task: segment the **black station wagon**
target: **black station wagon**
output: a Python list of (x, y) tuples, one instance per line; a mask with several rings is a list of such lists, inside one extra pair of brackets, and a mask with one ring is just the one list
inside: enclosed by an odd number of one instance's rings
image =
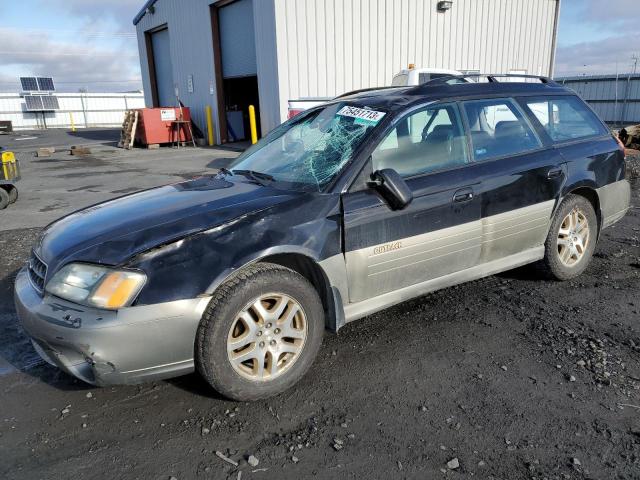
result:
[(141, 382), (198, 371), (216, 390), (233, 399), (254, 401), (289, 389), (309, 369), (319, 349), (325, 327), (336, 332), (342, 325), (403, 301), (443, 288), (534, 262), (558, 281), (577, 277), (589, 264), (601, 231), (623, 217), (629, 206), (630, 187), (625, 178), (624, 150), (601, 121), (575, 93), (545, 78), (500, 80), (491, 75), (475, 82), (459, 78), (440, 79), (415, 87), (388, 88), (351, 93), (290, 119), (240, 156), (230, 167), (211, 175), (128, 195), (72, 213), (45, 228), (33, 249), (29, 264), (17, 276), (15, 294), (18, 314), (41, 357), (81, 380), (98, 385)]

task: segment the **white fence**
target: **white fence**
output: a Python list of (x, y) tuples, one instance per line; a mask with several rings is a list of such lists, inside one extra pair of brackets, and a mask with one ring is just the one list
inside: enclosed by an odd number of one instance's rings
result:
[(57, 93), (60, 109), (54, 112), (33, 112), (27, 111), (25, 101), (19, 94), (11, 93), (0, 93), (0, 120), (11, 120), (14, 130), (27, 129), (60, 128), (71, 128), (73, 122), (76, 128), (99, 127), (114, 127), (122, 125), (125, 110), (145, 107), (144, 94), (138, 93)]

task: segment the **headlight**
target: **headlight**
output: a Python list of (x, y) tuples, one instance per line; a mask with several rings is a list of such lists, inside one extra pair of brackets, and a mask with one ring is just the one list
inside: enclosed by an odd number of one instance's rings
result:
[(46, 285), (46, 291), (61, 298), (77, 303), (100, 308), (117, 309), (128, 305), (134, 300), (146, 281), (146, 276), (141, 272), (125, 270), (117, 270), (101, 266), (73, 263), (62, 267)]

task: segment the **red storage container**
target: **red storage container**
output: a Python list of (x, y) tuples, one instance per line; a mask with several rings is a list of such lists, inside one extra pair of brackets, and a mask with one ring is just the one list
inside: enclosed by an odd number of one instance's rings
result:
[(188, 123), (176, 123), (181, 120), (185, 122), (191, 122), (190, 111), (188, 107), (170, 107), (168, 108), (145, 108), (139, 110), (138, 124), (135, 137), (138, 142), (143, 145), (167, 143), (177, 141), (178, 136), (181, 142), (188, 142), (192, 140), (189, 132)]

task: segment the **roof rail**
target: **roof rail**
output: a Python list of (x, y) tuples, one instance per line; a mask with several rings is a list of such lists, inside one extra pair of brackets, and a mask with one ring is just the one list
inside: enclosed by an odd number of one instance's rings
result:
[(442, 84), (449, 84), (453, 80), (464, 80), (470, 78), (486, 78), (489, 83), (494, 83), (499, 82), (498, 78), (520, 78), (535, 79), (544, 84), (556, 84), (556, 82), (549, 78), (544, 76), (524, 74), (466, 74), (462, 75), (450, 76), (437, 78), (423, 84), (421, 85), (431, 84), (429, 85)]

